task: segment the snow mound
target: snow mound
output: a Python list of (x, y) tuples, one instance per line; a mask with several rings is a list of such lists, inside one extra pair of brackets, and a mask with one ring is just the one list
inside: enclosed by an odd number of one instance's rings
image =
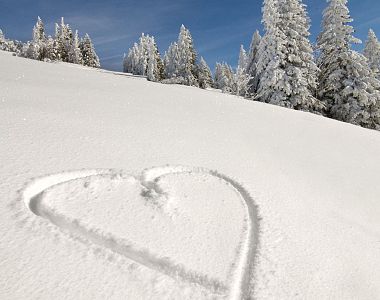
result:
[(85, 170), (61, 173), (39, 178), (28, 185), (22, 193), (25, 205), (36, 215), (45, 218), (61, 229), (144, 265), (174, 278), (201, 285), (216, 294), (228, 294), (231, 298), (240, 299), (247, 289), (248, 279), (253, 266), (255, 239), (256, 214), (253, 200), (241, 185), (229, 177), (207, 169), (176, 166), (145, 169), (141, 176), (133, 176), (120, 172), (109, 170)]

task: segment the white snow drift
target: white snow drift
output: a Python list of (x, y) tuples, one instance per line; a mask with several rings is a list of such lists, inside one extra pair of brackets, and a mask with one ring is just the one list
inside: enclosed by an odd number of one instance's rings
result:
[(124, 76), (67, 64), (50, 64), (13, 57), (8, 53), (0, 52), (0, 229), (0, 299), (200, 299), (214, 298), (337, 299), (378, 299), (380, 294), (380, 196), (379, 173), (380, 133), (309, 114), (249, 101), (215, 92), (180, 86), (168, 86), (148, 82), (141, 78)]

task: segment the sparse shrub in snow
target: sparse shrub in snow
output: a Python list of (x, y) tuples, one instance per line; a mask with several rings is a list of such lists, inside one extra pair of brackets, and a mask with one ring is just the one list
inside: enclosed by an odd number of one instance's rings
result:
[(324, 106), (312, 95), (317, 87), (317, 73), (318, 69), (313, 60), (313, 50), (309, 40), (309, 19), (305, 7), (300, 0), (285, 0), (281, 1), (271, 0), (264, 0), (263, 15), (263, 21), (265, 30), (265, 34), (261, 40), (257, 54), (257, 61), (256, 70), (259, 82), (258, 83), (257, 94), (256, 98), (260, 101), (299, 110), (312, 111), (320, 111)]
[(100, 64), (99, 59), (96, 53), (92, 42), (90, 37), (87, 33), (84, 38), (81, 41), (79, 47), (81, 51), (83, 60), (83, 65), (91, 67), (98, 68), (100, 67)]
[(124, 72), (133, 74), (138, 75), (147, 76), (148, 80), (153, 81), (159, 81), (163, 79), (164, 75), (163, 73), (164, 71), (163, 63), (161, 59), (157, 45), (155, 41), (154, 37), (147, 35), (142, 34), (139, 40), (139, 43), (135, 43), (133, 47), (129, 50), (128, 55), (124, 56), (123, 68)]
[(197, 67), (198, 70), (197, 75), (199, 83), (199, 87), (203, 89), (205, 89), (211, 87), (213, 84), (212, 74), (210, 69), (205, 60), (201, 57), (200, 61)]
[(369, 65), (372, 71), (376, 74), (377, 78), (379, 78), (380, 76), (380, 43), (376, 36), (375, 32), (371, 29), (370, 29), (368, 34), (368, 38), (366, 42), (364, 50), (364, 54), (365, 56), (368, 60)]
[(360, 42), (361, 41), (353, 37), (354, 28), (348, 24), (353, 21), (349, 14), (346, 0), (330, 0), (328, 5), (323, 14), (322, 31), (318, 38), (317, 49), (320, 53), (318, 60), (318, 64), (320, 69), (319, 79), (320, 85), (319, 94), (320, 98), (324, 101), (328, 109), (328, 115), (333, 118), (370, 128), (379, 128), (379, 108), (380, 100), (379, 90), (380, 84), (373, 72), (370, 68), (366, 59), (363, 55), (351, 49), (351, 44)]
[(193, 86), (198, 86), (197, 69), (196, 62), (197, 58), (193, 43), (192, 37), (189, 30), (182, 24), (179, 35), (177, 43), (171, 44), (169, 48), (164, 57), (165, 73), (167, 79), (176, 78), (181, 78), (182, 84)]

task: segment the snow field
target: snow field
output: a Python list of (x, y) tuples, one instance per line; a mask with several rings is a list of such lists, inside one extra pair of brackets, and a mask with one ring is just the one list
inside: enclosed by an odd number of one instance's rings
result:
[[(68, 64), (51, 64), (22, 59), (0, 52), (0, 228), (2, 232), (0, 239), (0, 299), (207, 299), (224, 298), (287, 299), (379, 299), (380, 245), (379, 201), (380, 133), (317, 116), (189, 87), (155, 84), (139, 78), (122, 76)], [(217, 248), (208, 237), (214, 233), (223, 236), (215, 228), (219, 225), (227, 232), (217, 252), (229, 263), (219, 264), (221, 258), (206, 254), (210, 259), (204, 265), (197, 260), (206, 244), (215, 252)], [(133, 228), (119, 224), (130, 224), (139, 216), (145, 216), (135, 222), (159, 225), (146, 231), (140, 226)], [(170, 238), (167, 248), (157, 236), (147, 242), (141, 236), (150, 237), (160, 231)], [(145, 167), (162, 165), (201, 166), (205, 168), (165, 167), (141, 172)], [(181, 237), (173, 224), (187, 226)], [(218, 199), (226, 202), (227, 206), (215, 209)], [(201, 246), (196, 247), (184, 237), (197, 241)], [(201, 219), (185, 218), (199, 212)], [(251, 220), (250, 242), (246, 220)], [(250, 253), (245, 256), (236, 259), (236, 253)], [(127, 208), (135, 212), (124, 217)], [(64, 215), (62, 224), (55, 215)], [(188, 260), (184, 254), (191, 252)]]

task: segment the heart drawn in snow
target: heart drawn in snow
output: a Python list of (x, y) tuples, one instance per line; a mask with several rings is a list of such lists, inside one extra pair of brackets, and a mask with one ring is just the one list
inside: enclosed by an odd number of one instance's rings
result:
[(138, 176), (129, 175), (119, 171), (105, 170), (90, 170), (60, 173), (37, 179), (24, 190), (23, 199), (28, 208), (37, 216), (45, 218), (58, 227), (98, 245), (172, 277), (201, 285), (215, 293), (228, 295), (233, 298), (240, 298), (244, 297), (253, 263), (254, 252), (254, 219), (256, 215), (253, 200), (240, 184), (224, 175), (203, 168), (167, 167), (147, 169)]

